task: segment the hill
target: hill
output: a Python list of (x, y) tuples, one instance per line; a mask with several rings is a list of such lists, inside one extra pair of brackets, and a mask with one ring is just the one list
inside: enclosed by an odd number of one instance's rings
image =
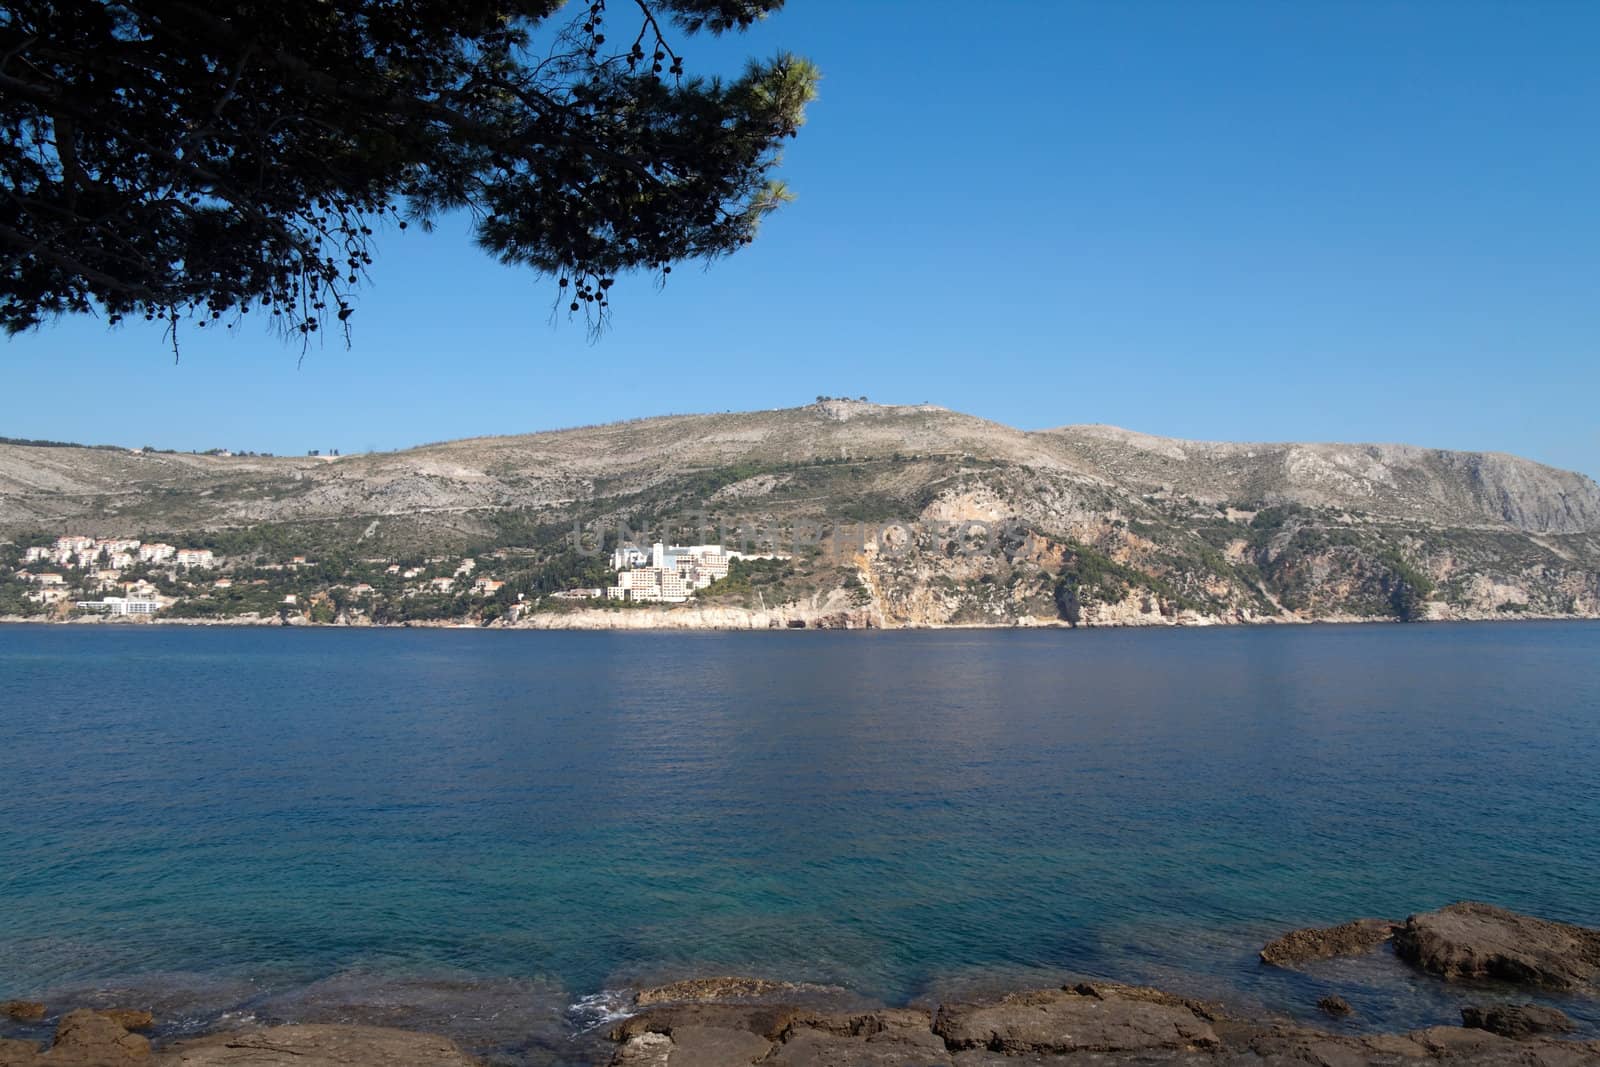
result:
[(944, 409), (837, 400), (773, 411), (666, 417), (520, 436), (465, 439), (396, 452), (331, 458), (233, 457), (0, 444), (0, 536), (27, 538), (49, 532), (184, 538), (241, 560), (270, 564), (291, 551), (332, 561), (499, 553), (511, 582), (538, 593), (587, 558), (571, 544), (576, 523), (587, 549), (615, 540), (618, 524), (677, 540), (721, 539), (795, 551), (786, 566), (705, 592), (692, 610), (800, 621), (887, 625), (1024, 622), (1061, 619), (1099, 624), (1329, 618), (1600, 615), (1600, 488), (1590, 479), (1511, 456), (1388, 445), (1214, 443), (1173, 440), (1097, 425), (1027, 432)]

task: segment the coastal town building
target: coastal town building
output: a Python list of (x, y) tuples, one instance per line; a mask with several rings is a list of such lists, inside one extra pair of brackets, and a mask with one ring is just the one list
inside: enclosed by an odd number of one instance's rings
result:
[(65, 535), (58, 538), (49, 546), (34, 546), (24, 550), (23, 563), (53, 562), (61, 566), (93, 570), (123, 570), (140, 563), (173, 563), (187, 567), (215, 567), (220, 561), (210, 549), (178, 549), (166, 543), (143, 543), (139, 539), (122, 537), (96, 538), (83, 535)]
[(646, 565), (644, 551), (633, 545), (621, 545), (613, 554), (613, 561), (631, 565), (618, 567), (617, 583), (606, 590), (607, 598), (635, 601), (681, 602), (687, 600), (695, 590), (707, 588), (714, 582), (727, 577), (732, 562), (740, 554), (727, 551), (720, 545), (671, 546), (656, 541), (651, 547)]
[(472, 588), (474, 593), (482, 595), (492, 595), (496, 593), (504, 586), (505, 582), (486, 577), (480, 577), (474, 581)]
[(78, 601), (75, 606), (81, 611), (117, 616), (151, 616), (160, 610), (161, 604), (157, 600), (141, 598), (109, 596), (101, 600), (93, 601)]
[(680, 602), (688, 599), (691, 587), (681, 574), (670, 572), (662, 572), (659, 579), (661, 600), (671, 602)]

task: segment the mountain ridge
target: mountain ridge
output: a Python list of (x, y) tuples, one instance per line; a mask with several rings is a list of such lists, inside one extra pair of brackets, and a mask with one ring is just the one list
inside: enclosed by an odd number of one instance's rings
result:
[[(471, 437), (420, 445), (402, 450), (331, 457), (216, 456), (54, 445), (47, 447), (0, 444), (0, 505), (36, 494), (104, 491), (109, 484), (167, 483), (163, 475), (217, 478), (236, 473), (278, 473), (315, 477), (324, 472), (366, 470), (379, 474), (410, 466), (434, 474), (476, 481), (519, 461), (526, 466), (560, 459), (586, 470), (670, 455), (678, 462), (703, 466), (770, 447), (776, 434), (786, 457), (805, 453), (804, 429), (782, 423), (811, 413), (825, 429), (810, 435), (811, 458), (844, 458), (867, 459), (922, 449), (1055, 469), (1063, 469), (1111, 483), (1133, 483), (1143, 488), (1187, 480), (1171, 488), (1207, 499), (1255, 493), (1289, 502), (1314, 504), (1343, 496), (1371, 499), (1384, 484), (1400, 495), (1422, 487), (1402, 484), (1393, 468), (1432, 462), (1456, 467), (1462, 493), (1476, 485), (1499, 500), (1546, 493), (1543, 502), (1511, 499), (1512, 507), (1479, 511), (1483, 522), (1504, 521), (1531, 533), (1580, 533), (1600, 531), (1600, 485), (1586, 476), (1502, 452), (1437, 449), (1397, 443), (1286, 442), (1226, 442), (1165, 437), (1103, 424), (1070, 424), (1031, 432), (933, 405), (879, 405), (858, 401), (826, 401), (800, 407), (747, 412), (669, 415), (522, 434)], [(687, 443), (678, 438), (643, 444), (636, 437), (690, 428), (697, 455), (685, 458), (673, 454)], [(896, 421), (889, 434), (863, 423), (863, 416)], [(931, 416), (941, 420), (934, 427), (905, 425), (910, 418)], [(1231, 463), (1238, 470), (1196, 471), (1202, 463)], [(1462, 521), (1460, 509), (1475, 506), (1460, 498), (1448, 520)], [(17, 525), (0, 513), (0, 529)], [(1273, 463), (1289, 465), (1274, 478)]]
[[(0, 538), (60, 533), (181, 536), (243, 557), (293, 546), (331, 557), (512, 551), (550, 567), (574, 552), (571, 531), (668, 530), (694, 515), (727, 537), (793, 537), (799, 529), (820, 531), (822, 560), (755, 597), (897, 626), (1058, 618), (1091, 622), (1363, 617), (1481, 617), (1600, 614), (1600, 486), (1585, 476), (1510, 455), (1389, 444), (1192, 442), (1092, 423), (1026, 431), (933, 405), (878, 405), (856, 400), (826, 400), (796, 408), (668, 416), (518, 435), (465, 438), (400, 451), (331, 457), (216, 456), (0, 444)], [(910, 530), (904, 550), (835, 552), (849, 527), (884, 529), (894, 523)], [(957, 548), (948, 528), (975, 522), (1008, 531), (976, 557)]]

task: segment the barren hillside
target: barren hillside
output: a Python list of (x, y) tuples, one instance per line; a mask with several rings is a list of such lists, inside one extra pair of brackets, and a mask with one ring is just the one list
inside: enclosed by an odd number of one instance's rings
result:
[[(574, 522), (651, 528), (691, 515), (728, 530), (817, 531), (832, 551), (846, 528), (905, 523), (913, 541), (895, 553), (859, 552), (833, 572), (772, 593), (826, 598), (829, 581), (866, 589), (853, 598), (882, 624), (1007, 621), (1075, 616), (1089, 622), (1344, 616), (1600, 615), (1600, 486), (1582, 476), (1502, 454), (1439, 451), (1401, 445), (1241, 444), (1181, 441), (1095, 425), (1026, 432), (937, 407), (829, 401), (794, 409), (669, 417), (518, 436), (466, 439), (391, 453), (325, 458), (222, 457), (80, 448), (0, 445), (0, 537), (59, 532), (226, 539), (233, 550), (270, 530), (275, 545), (300, 539), (320, 551), (404, 552), (516, 548), (534, 555), (557, 553)], [(979, 555), (956, 551), (938, 524), (981, 519), (1006, 532)]]

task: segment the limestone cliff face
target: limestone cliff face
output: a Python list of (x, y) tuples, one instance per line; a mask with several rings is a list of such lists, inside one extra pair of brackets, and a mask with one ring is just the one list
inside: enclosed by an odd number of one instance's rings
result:
[(1258, 500), (1315, 507), (1340, 507), (1391, 518), (1469, 524), (1502, 524), (1530, 532), (1572, 534), (1600, 531), (1600, 487), (1591, 479), (1499, 453), (1455, 452), (1402, 445), (1291, 444), (1247, 444), (1185, 441), (1153, 437), (1104, 426), (1078, 426), (1043, 432), (1067, 452), (1124, 486), (1144, 491), (1182, 492), (1202, 500)]
[(994, 625), (1161, 625), (1326, 619), (1600, 617), (1600, 485), (1581, 475), (1494, 453), (1449, 452), (1402, 445), (1236, 444), (1166, 439), (1098, 425), (1025, 432), (939, 408), (831, 401), (788, 410), (664, 418), (516, 437), (471, 439), (395, 453), (338, 458), (236, 458), (0, 445), (0, 536), (48, 531), (224, 539), (232, 552), (297, 545), (319, 553), (376, 556), (508, 548), (530, 574), (571, 550), (572, 528), (648, 530), (793, 549), (792, 566), (678, 608), (525, 612), (516, 625), (756, 627)]
[(751, 608), (731, 605), (715, 606), (697, 604), (603, 608), (583, 608), (561, 613), (520, 613), (506, 624), (514, 628), (599, 630), (658, 630), (693, 629), (744, 630), (815, 629), (867, 629), (886, 625), (880, 613), (857, 602), (838, 589), (826, 595), (784, 602), (769, 608)]

